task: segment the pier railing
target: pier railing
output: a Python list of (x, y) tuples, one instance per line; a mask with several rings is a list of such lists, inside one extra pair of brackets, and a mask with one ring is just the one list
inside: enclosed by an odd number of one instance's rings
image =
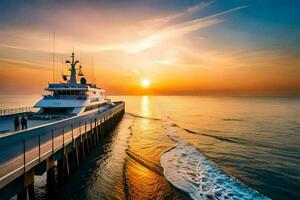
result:
[(84, 115), (69, 118), (48, 124), (35, 127), (6, 136), (0, 137), (0, 189), (32, 168), (54, 154), (65, 146), (77, 139), (82, 139), (82, 137), (87, 137), (87, 133), (92, 130), (123, 110), (125, 106), (123, 102), (119, 102), (112, 108), (102, 113), (94, 112), (90, 112)]
[(23, 113), (32, 112), (34, 108), (32, 107), (20, 107), (20, 108), (4, 109), (0, 109), (0, 117), (11, 115), (13, 115)]

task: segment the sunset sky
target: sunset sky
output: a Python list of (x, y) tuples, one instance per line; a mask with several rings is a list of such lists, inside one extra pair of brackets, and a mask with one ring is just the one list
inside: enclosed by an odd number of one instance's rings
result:
[[(67, 66), (62, 64), (69, 56), (73, 50), (80, 61), (88, 80), (92, 82), (92, 60), (94, 56), (94, 71), (97, 85), (106, 89), (108, 94), (159, 95), (300, 95), (300, 1), (296, 0), (287, 1), (281, 0), (235, 0), (195, 1), (180, 0), (118, 1), (64, 1), (60, 0), (28, 1), (2, 0), (0, 6), (0, 94), (41, 94), (43, 90), (52, 79), (52, 66), (53, 32), (56, 36), (56, 46), (55, 67), (56, 81), (61, 81), (61, 74), (67, 72)], [(145, 88), (145, 80), (149, 81)]]

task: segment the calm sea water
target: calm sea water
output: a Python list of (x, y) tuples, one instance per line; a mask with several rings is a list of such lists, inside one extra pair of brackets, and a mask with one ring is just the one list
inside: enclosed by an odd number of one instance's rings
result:
[[(235, 197), (239, 199), (262, 199), (266, 198), (277, 199), (300, 199), (300, 98), (252, 97), (165, 97), (145, 96), (141, 97), (127, 96), (125, 97), (111, 97), (115, 100), (125, 100), (127, 113), (115, 131), (108, 137), (104, 141), (71, 176), (67, 183), (62, 186), (57, 196), (66, 199), (179, 199), (210, 197), (220, 198)], [(0, 107), (31, 106), (39, 97), (37, 96), (0, 96)], [(47, 199), (47, 190), (45, 186), (45, 176), (37, 177), (36, 190), (39, 199)]]

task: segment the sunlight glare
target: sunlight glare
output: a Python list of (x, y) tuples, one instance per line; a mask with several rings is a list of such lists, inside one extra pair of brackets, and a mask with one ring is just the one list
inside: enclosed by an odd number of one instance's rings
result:
[(143, 79), (141, 82), (141, 85), (145, 88), (149, 87), (150, 83), (151, 82), (147, 79)]

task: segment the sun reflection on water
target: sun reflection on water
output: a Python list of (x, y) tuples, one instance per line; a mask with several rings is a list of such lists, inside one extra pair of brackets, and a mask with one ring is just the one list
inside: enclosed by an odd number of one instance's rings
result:
[(148, 117), (152, 114), (151, 113), (149, 106), (149, 103), (150, 99), (149, 101), (149, 96), (143, 96), (141, 99), (140, 105), (141, 107), (141, 115), (147, 117)]

